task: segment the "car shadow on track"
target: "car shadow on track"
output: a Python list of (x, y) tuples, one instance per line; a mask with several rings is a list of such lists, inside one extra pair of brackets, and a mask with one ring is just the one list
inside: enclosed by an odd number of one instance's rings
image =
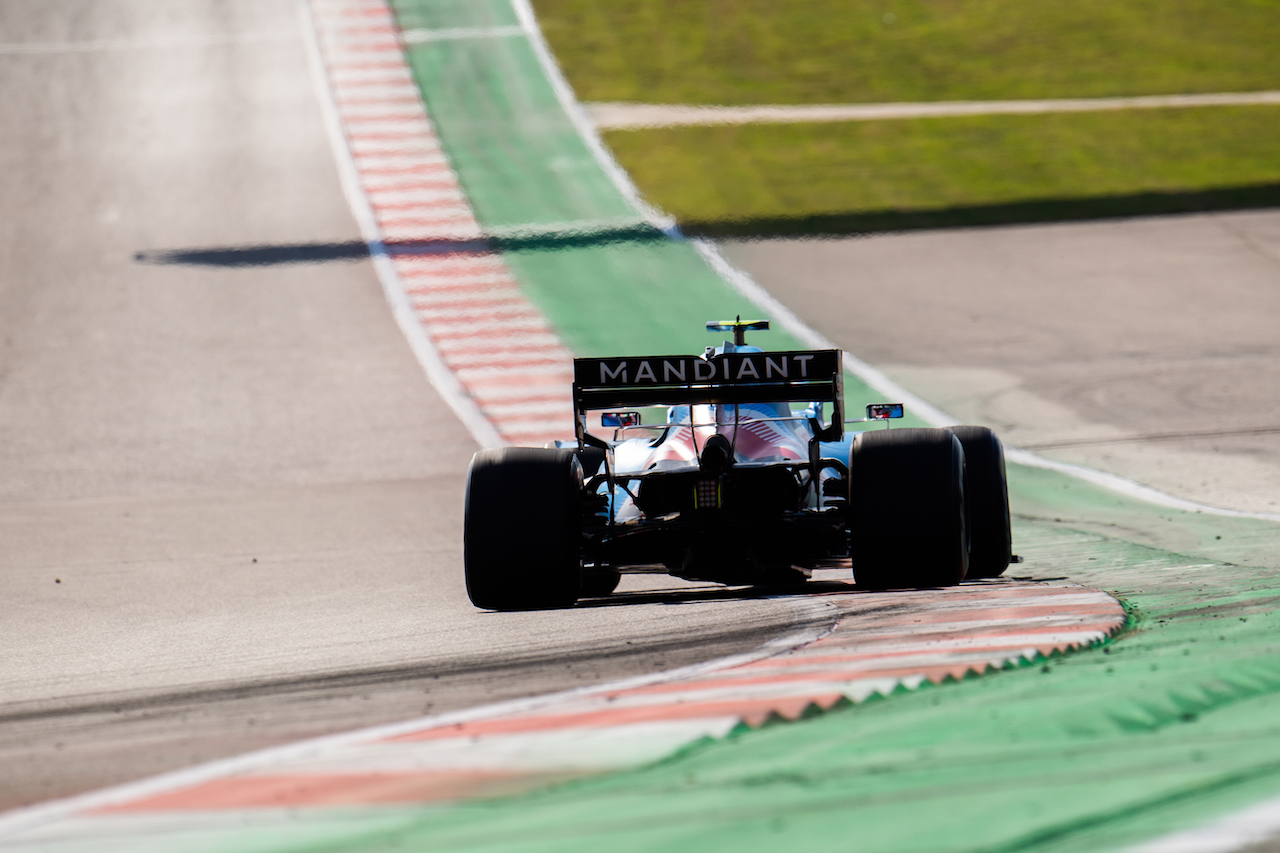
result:
[(680, 219), (678, 228), (687, 236), (719, 239), (832, 238), (864, 234), (932, 229), (965, 228), (1080, 221), (1272, 208), (1280, 206), (1280, 182), (1253, 185), (1221, 187), (1200, 190), (1154, 191), (1112, 195), (1050, 198), (923, 209), (902, 209), (892, 208), (702, 221)]
[[(516, 229), (500, 234), (487, 234), (477, 238), (438, 238), (408, 241), (387, 241), (377, 245), (375, 250), (393, 257), (469, 254), (485, 254), (497, 251), (531, 251), (659, 242), (671, 239), (671, 235), (645, 222), (581, 228), (540, 228)], [(361, 260), (372, 256), (370, 245), (362, 241), (344, 241), (200, 247), (136, 251), (134, 262), (151, 265), (173, 265), (235, 268)]]
[(616, 592), (608, 596), (582, 599), (574, 606), (578, 608), (633, 606), (637, 605), (668, 604), (672, 605), (732, 600), (737, 601), (811, 595), (825, 593), (844, 593), (856, 591), (852, 583), (826, 580), (812, 580), (804, 584), (775, 587), (742, 587), (704, 586)]
[[(667, 604), (679, 604), (746, 600), (838, 594), (893, 595), (897, 593), (938, 591), (945, 588), (871, 589), (857, 586), (852, 580), (821, 578), (797, 585), (767, 587), (763, 586), (729, 587), (710, 585), (615, 592), (605, 597), (584, 598), (575, 603), (574, 608), (588, 608)], [(1047, 583), (1070, 580), (1064, 576), (1039, 577), (1029, 576), (1002, 576), (994, 578), (965, 580), (960, 586), (967, 587), (1001, 585), (1012, 583)]]

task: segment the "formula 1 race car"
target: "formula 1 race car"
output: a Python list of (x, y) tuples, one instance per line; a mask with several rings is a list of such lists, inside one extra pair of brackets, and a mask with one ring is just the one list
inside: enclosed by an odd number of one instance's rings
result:
[[(481, 450), (470, 463), (465, 501), (464, 558), (467, 592), (475, 606), (499, 611), (569, 606), (583, 596), (608, 595), (626, 572), (659, 572), (690, 580), (736, 585), (782, 586), (803, 583), (817, 567), (850, 566), (858, 587), (873, 589), (937, 587), (1001, 575), (1013, 558), (1003, 448), (993, 431), (980, 426), (888, 429), (890, 419), (903, 417), (902, 404), (872, 404), (856, 423), (884, 422), (885, 428), (845, 433), (841, 350), (767, 352), (745, 343), (746, 331), (768, 329), (768, 321), (708, 322), (708, 330), (733, 332), (734, 340), (696, 355), (574, 359), (575, 439), (540, 448), (512, 447)], [(611, 439), (590, 432), (597, 424)]]

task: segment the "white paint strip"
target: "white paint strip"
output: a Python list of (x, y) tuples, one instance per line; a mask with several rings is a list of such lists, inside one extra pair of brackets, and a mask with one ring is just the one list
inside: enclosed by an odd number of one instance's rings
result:
[[(891, 623), (887, 620), (871, 625), (859, 620), (858, 630), (851, 638), (855, 646), (873, 646), (879, 652), (883, 638), (901, 639), (919, 634), (928, 635), (944, 634), (949, 635), (935, 642), (950, 642), (950, 635), (969, 632), (985, 628), (1002, 627), (1009, 625), (1008, 608), (994, 602), (986, 611), (996, 610), (996, 615), (985, 619), (978, 618), (945, 622), (918, 621), (909, 625), (902, 625), (899, 621)], [(1095, 614), (1090, 612), (1082, 614), (1051, 614), (1029, 615), (1021, 612), (1014, 618), (1020, 628), (1079, 626), (1083, 620), (1091, 619)], [(1003, 634), (982, 635), (982, 640), (993, 643), (1006, 642), (1012, 645)]]
[(447, 167), (447, 160), (442, 152), (437, 151), (431, 154), (397, 154), (368, 155), (357, 157), (355, 162), (361, 171), (389, 170), (400, 171), (409, 171), (431, 166)]
[(367, 193), (374, 208), (389, 209), (394, 206), (427, 205), (442, 203), (458, 204), (466, 200), (458, 188), (449, 187), (438, 189), (403, 189), (372, 190)]
[[(558, 368), (558, 375), (565, 378), (571, 378), (572, 374), (564, 366), (566, 351), (554, 345), (549, 345), (532, 349), (524, 347), (514, 353), (510, 350), (503, 352), (488, 351), (482, 355), (473, 352), (456, 354), (450, 353), (450, 363), (471, 360), (470, 368), (474, 370), (485, 368), (510, 368), (518, 370), (527, 367), (542, 372), (549, 372), (552, 367)], [(562, 390), (561, 396), (567, 400), (570, 396), (567, 384)], [(480, 373), (481, 378), (487, 378), (485, 374)]]
[(418, 97), (418, 90), (416, 86), (408, 83), (397, 84), (393, 83), (382, 83), (375, 85), (362, 86), (360, 94), (361, 98), (367, 98), (372, 101), (394, 101), (398, 102)]
[[(474, 301), (452, 307), (446, 307), (418, 304), (420, 316), (434, 323), (460, 323), (464, 320), (476, 320), (482, 329), (493, 323), (510, 324), (515, 317), (543, 322), (541, 317), (530, 313), (527, 304), (512, 294), (509, 299), (501, 302), (492, 301), (484, 305), (477, 305)], [(562, 372), (567, 372), (566, 364), (562, 363), (558, 366)]]
[(405, 256), (398, 259), (398, 266), (415, 276), (444, 276), (454, 271), (458, 271), (458, 277), (451, 280), (464, 285), (472, 276), (483, 275), (502, 275), (512, 280), (508, 269), (498, 256), (493, 254), (474, 254), (451, 257), (443, 267), (437, 259), (429, 256)]
[(1033, 114), (1238, 105), (1280, 105), (1280, 91), (1247, 92), (1074, 99), (1059, 99), (798, 105), (704, 106), (627, 103), (588, 103), (583, 106), (597, 128), (603, 130), (629, 130), (662, 127), (831, 122), (1011, 114)]
[(930, 669), (945, 666), (963, 666), (983, 672), (988, 664), (998, 669), (1006, 662), (1016, 663), (1025, 658), (1026, 647), (1007, 648), (995, 643), (992, 647), (980, 646), (969, 649), (950, 649), (940, 650), (935, 647), (927, 647), (918, 652), (896, 653), (873, 659), (871, 650), (860, 654), (848, 655), (852, 662), (844, 663), (839, 654), (826, 656), (816, 653), (806, 657), (802, 651), (792, 658), (778, 659), (778, 664), (764, 661), (739, 670), (743, 676), (796, 675), (807, 673), (829, 673), (845, 668), (852, 673), (872, 674), (886, 670), (909, 669)]
[(385, 101), (355, 102), (346, 102), (340, 105), (339, 110), (345, 122), (363, 123), (369, 121), (421, 121), (421, 112), (416, 103), (407, 98), (402, 101), (398, 99)]
[(558, 414), (562, 412), (564, 404), (563, 400), (544, 402), (532, 402), (520, 404), (501, 404), (487, 405), (485, 410), (495, 417), (546, 414)]
[(572, 434), (565, 427), (563, 418), (541, 420), (519, 421), (504, 422), (504, 431), (513, 437), (526, 436), (532, 436), (559, 435), (563, 438), (572, 438)]
[[(451, 359), (462, 354), (483, 355), (496, 355), (514, 352), (518, 353), (529, 347), (548, 347), (560, 345), (557, 337), (547, 334), (535, 335), (513, 336), (507, 340), (478, 342), (473, 340), (443, 341), (439, 344), (441, 351), (447, 354)], [(567, 401), (571, 396), (568, 387), (563, 390), (563, 396)]]
[(381, 116), (361, 116), (343, 115), (343, 123), (350, 137), (364, 139), (384, 139), (407, 140), (430, 142), (439, 145), (434, 126), (422, 116), (415, 117), (397, 116), (389, 118)]
[[(566, 390), (572, 383), (572, 374), (563, 368), (564, 353), (549, 349), (534, 355), (535, 364), (528, 365), (511, 361), (504, 365), (467, 365), (450, 359), (461, 378), (471, 387), (478, 397), (483, 397), (487, 389), (495, 385), (521, 388), (528, 391), (539, 386), (544, 392), (551, 391), (551, 399), (562, 401), (571, 399)], [(527, 415), (511, 413), (504, 420), (527, 422)], [(495, 410), (485, 400), (482, 404), (487, 414), (496, 418)], [(563, 405), (559, 408), (560, 430), (565, 431)]]
[[(743, 702), (781, 699), (802, 700), (808, 697), (819, 697), (842, 694), (844, 684), (862, 680), (871, 673), (853, 673), (847, 678), (816, 679), (787, 681), (778, 680), (740, 685), (731, 682), (711, 684), (685, 690), (655, 693), (633, 692), (557, 709), (547, 717), (585, 713), (671, 707), (688, 704)], [(611, 725), (606, 721), (600, 726)]]
[[(1005, 591), (998, 588), (975, 587), (978, 592), (974, 597), (961, 597), (956, 595), (935, 604), (931, 612), (974, 610), (987, 610), (996, 605), (1003, 608), (1046, 607), (1064, 607), (1090, 605), (1110, 605), (1114, 599), (1104, 592), (1084, 593), (1073, 592), (1050, 595), (1001, 594)], [(861, 624), (874, 624), (877, 614), (873, 612), (866, 614), (857, 613), (858, 618), (865, 620)], [(911, 591), (893, 593), (895, 600), (913, 596)], [(1070, 539), (1063, 542), (1077, 542), (1077, 539)]]
[(349, 60), (353, 57), (376, 51), (398, 49), (399, 43), (395, 32), (391, 27), (381, 28), (368, 27), (361, 30), (351, 29), (336, 33), (326, 33), (323, 38), (325, 46), (336, 54)]
[[(869, 643), (866, 651), (886, 654), (933, 650), (943, 647), (963, 650), (978, 647), (988, 647), (1029, 650), (1034, 652), (1036, 647), (1055, 647), (1088, 646), (1106, 639), (1107, 633), (1101, 629), (1051, 632), (1005, 633), (985, 635), (980, 634), (969, 637), (950, 637), (930, 642), (919, 641), (911, 642), (877, 642), (872, 648)], [(1013, 619), (1003, 624), (1020, 624), (1022, 620)], [(861, 644), (856, 643), (849, 648), (862, 648)]]
[(348, 136), (348, 142), (354, 156), (362, 162), (368, 158), (381, 156), (386, 157), (402, 156), (421, 157), (424, 163), (432, 162), (443, 163), (447, 162), (438, 143), (429, 139), (399, 140), (376, 136), (368, 137), (353, 135)]
[(1008, 461), (1032, 467), (1055, 471), (1149, 503), (1183, 511), (1238, 518), (1249, 518), (1276, 522), (1280, 522), (1280, 514), (1242, 511), (1227, 509), (1180, 498), (1117, 475), (1073, 464), (1045, 458), (1031, 452), (1015, 448), (1006, 448), (1006, 457)]
[(450, 28), (428, 29), (411, 29), (403, 31), (402, 38), (406, 44), (420, 44), (443, 41), (470, 39), (486, 39), (524, 36), (525, 29), (517, 24), (487, 28)]
[(472, 304), (472, 300), (484, 300), (523, 299), (522, 295), (512, 278), (505, 271), (489, 273), (465, 271), (459, 271), (457, 277), (448, 277), (443, 270), (424, 270), (403, 262), (400, 266), (400, 273), (409, 283), (407, 289), (418, 302), (444, 305), (453, 303)]
[(466, 736), (428, 741), (365, 744), (337, 753), (321, 754), (261, 770), (268, 774), (398, 772), (460, 770), (514, 771), (605, 770), (626, 768), (663, 758), (683, 745), (702, 737), (725, 737), (738, 722), (737, 716), (634, 723), (599, 729), (573, 729), (478, 737)]
[(454, 229), (454, 234), (474, 235), (479, 233), (472, 218), (453, 209), (441, 208), (412, 211), (398, 210), (376, 210), (375, 213), (384, 234), (388, 235), (394, 230), (417, 231), (417, 239), (428, 241), (438, 237), (453, 236), (448, 229)]
[(346, 144), (339, 116), (327, 78), (311, 12), (306, 0), (299, 0), (298, 5), (312, 80), (338, 170), (341, 186), (364, 239), (369, 246), (374, 266), (395, 319), (436, 391), (482, 447), (500, 446), (503, 442), (497, 431), (466, 392), (435, 349), (418, 319), (416, 310), (399, 282), (372, 210), (361, 188), (356, 165)]
[(1268, 800), (1196, 829), (1174, 833), (1131, 848), (1127, 853), (1229, 853), (1247, 848), (1280, 835), (1280, 798)]
[[(667, 690), (651, 692), (631, 692), (587, 705), (583, 703), (557, 710), (551, 716), (622, 709), (636, 709), (709, 703), (748, 702), (779, 699), (801, 700), (851, 694), (865, 697), (867, 683), (872, 682), (876, 691), (892, 690), (900, 680), (897, 676), (878, 674), (876, 669), (866, 669), (808, 679), (783, 679), (754, 681), (750, 683), (736, 683), (732, 677), (707, 683), (685, 690)], [(984, 670), (987, 663), (999, 664), (1004, 660), (994, 655), (980, 662), (947, 660), (957, 669)], [(1019, 656), (1028, 651), (1035, 655), (1037, 649), (1019, 650)], [(878, 669), (897, 669), (897, 667), (881, 667)]]
[(403, 269), (401, 275), (411, 283), (407, 289), (417, 307), (423, 311), (437, 310), (448, 307), (470, 307), (474, 309), (511, 303), (521, 303), (524, 298), (511, 281), (476, 282), (470, 286), (457, 286), (443, 285), (436, 289), (432, 289), (436, 282), (423, 276), (405, 275)]
[(521, 304), (524, 296), (509, 282), (482, 284), (467, 288), (443, 287), (436, 291), (428, 289), (434, 282), (423, 282), (420, 277), (412, 277), (413, 286), (408, 289), (416, 306), (423, 312), (435, 312), (454, 308), (476, 310), (508, 304)]
[(381, 0), (313, 0), (312, 7), (318, 11), (340, 16), (347, 15), (354, 17), (363, 17), (374, 11), (380, 11), (384, 8)]
[(413, 78), (405, 68), (367, 68), (351, 67), (341, 70), (330, 67), (329, 72), (332, 82), (346, 86), (356, 86), (373, 88), (376, 84), (379, 90), (394, 91), (413, 84)]
[(388, 118), (382, 116), (360, 117), (348, 114), (343, 117), (344, 123), (351, 134), (359, 136), (411, 136), (422, 137), (435, 135), (434, 127), (421, 116), (399, 116)]
[(426, 242), (457, 241), (467, 243), (482, 239), (482, 235), (472, 223), (460, 223), (451, 225), (446, 222), (434, 221), (429, 224), (424, 220), (416, 223), (383, 223), (384, 238), (388, 242)]
[(527, 334), (531, 332), (543, 331), (550, 335), (552, 330), (543, 316), (531, 314), (523, 317), (497, 317), (475, 322), (453, 322), (440, 330), (439, 337), (457, 338), (462, 337), (468, 338), (481, 337), (498, 338), (511, 334)]

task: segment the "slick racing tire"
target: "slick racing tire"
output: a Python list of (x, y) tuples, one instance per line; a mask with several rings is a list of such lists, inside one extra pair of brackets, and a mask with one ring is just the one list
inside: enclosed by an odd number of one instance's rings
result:
[[(576, 450), (575, 453), (582, 467), (584, 480), (587, 480), (599, 473), (605, 458), (605, 451), (600, 448), (589, 446), (581, 450)], [(544, 447), (548, 449), (559, 449), (557, 442), (546, 442)]]
[(941, 587), (958, 584), (966, 577), (969, 549), (965, 518), (964, 454), (960, 440), (951, 432), (943, 429), (908, 428), (860, 432), (854, 438), (850, 452), (848, 501), (854, 578), (859, 588), (888, 589)]
[(992, 430), (979, 426), (955, 426), (947, 428), (959, 438), (965, 454), (965, 487), (970, 548), (967, 578), (996, 578), (1006, 570), (1011, 560), (1011, 529), (1007, 482), (1002, 443)]
[(582, 469), (572, 450), (511, 447), (481, 450), (473, 457), (468, 474), (464, 515), (464, 567), (468, 597), (477, 607), (494, 610), (530, 610), (572, 606), (581, 594), (580, 509)]

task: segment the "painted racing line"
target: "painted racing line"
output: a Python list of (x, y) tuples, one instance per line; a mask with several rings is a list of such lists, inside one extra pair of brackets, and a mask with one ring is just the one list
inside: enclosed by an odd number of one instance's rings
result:
[(1014, 115), (1144, 109), (1186, 108), (1207, 106), (1280, 104), (1280, 91), (1242, 92), (1095, 98), (975, 101), (905, 102), (901, 103), (717, 106), (599, 102), (584, 105), (597, 127), (602, 130), (743, 124), (837, 122), (981, 115)]
[(942, 590), (873, 593), (828, 583), (826, 593), (786, 599), (800, 611), (828, 611), (836, 627), (782, 638), (751, 654), (655, 676), (307, 742), (0, 816), (0, 850), (278, 849), (316, 836), (339, 841), (344, 834), (386, 829), (424, 807), (471, 798), (501, 796), (652, 762), (706, 738), (721, 738), (775, 721), (800, 719), (871, 698), (1027, 664), (1070, 650), (1103, 643), (1124, 625), (1127, 616), (1117, 601), (1105, 593), (1077, 586), (998, 580)]

